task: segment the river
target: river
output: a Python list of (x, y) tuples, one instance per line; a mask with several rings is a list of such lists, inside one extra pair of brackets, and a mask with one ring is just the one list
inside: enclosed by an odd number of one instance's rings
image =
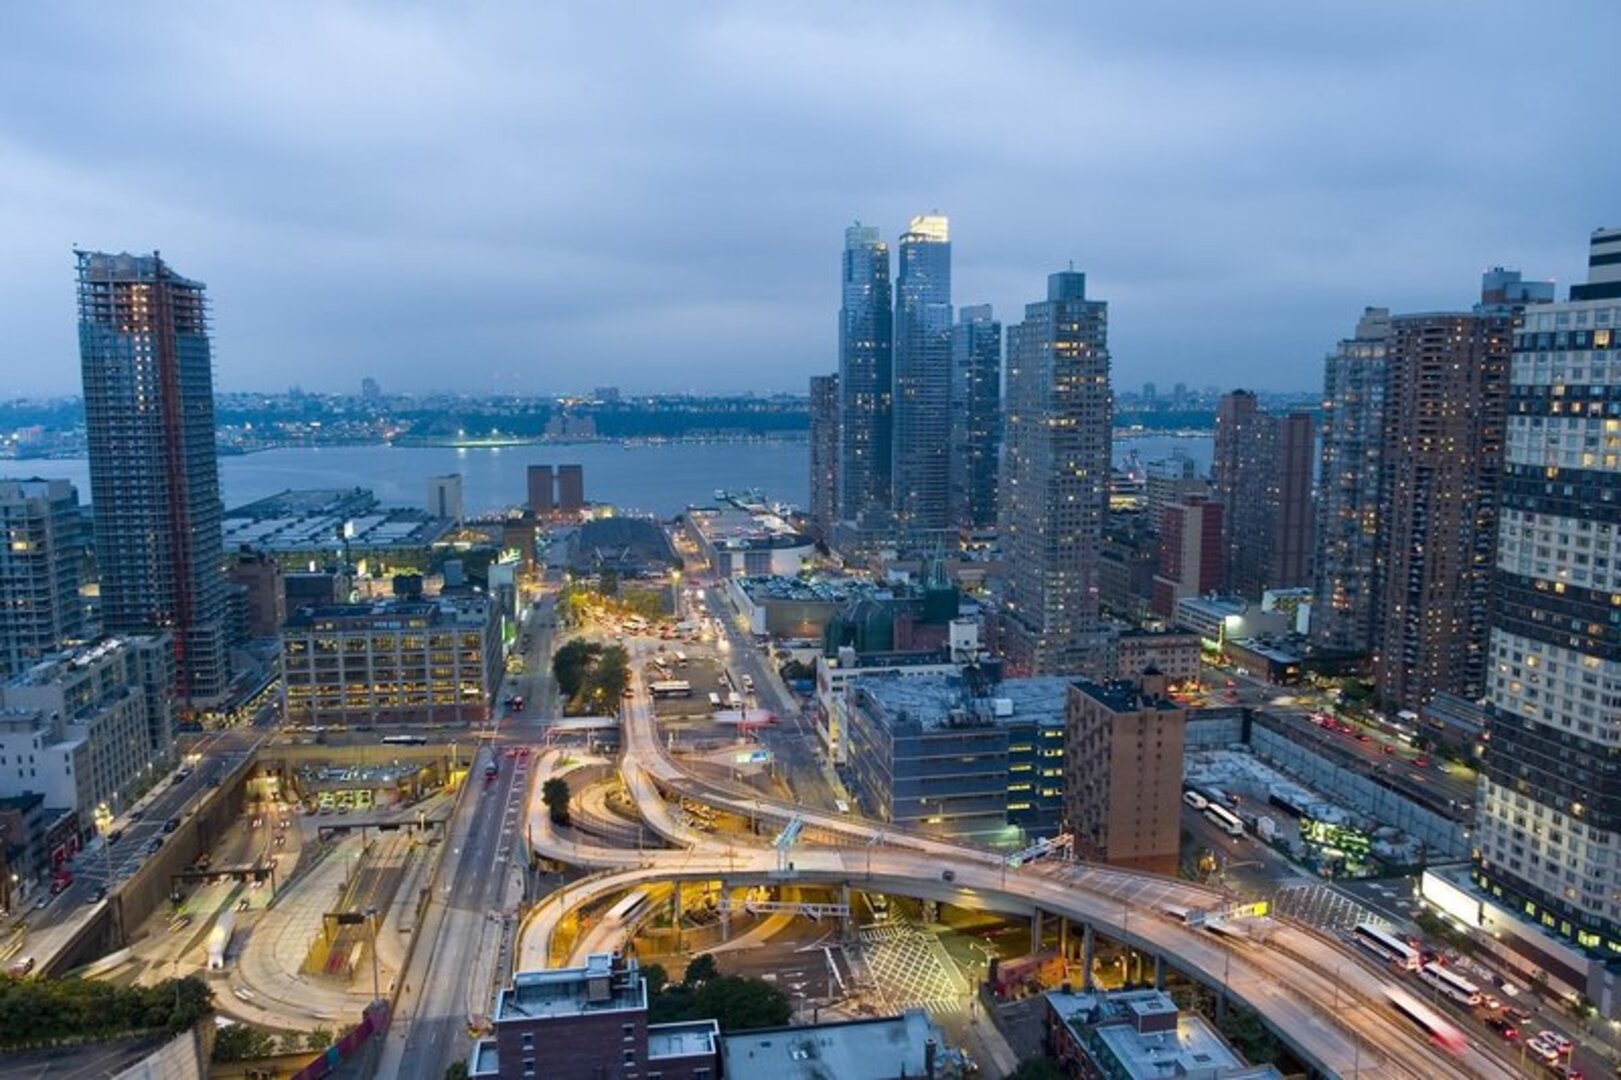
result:
[[(386, 505), (426, 506), (428, 477), (454, 472), (463, 475), (465, 510), (472, 515), (521, 503), (525, 499), (527, 466), (531, 464), (581, 464), (588, 500), (612, 504), (626, 512), (650, 512), (667, 517), (692, 504), (710, 502), (716, 489), (759, 489), (769, 497), (802, 506), (808, 502), (808, 444), (801, 440), (554, 444), (471, 449), (374, 445), (287, 448), (219, 458), (224, 505), (233, 508), (288, 489), (367, 487)], [(1205, 472), (1212, 456), (1209, 436), (1144, 435), (1118, 438), (1114, 447), (1117, 463), (1134, 450), (1144, 462), (1166, 457), (1179, 448)], [(88, 460), (80, 458), (0, 462), (0, 475), (67, 479), (77, 486), (82, 502), (90, 499)]]

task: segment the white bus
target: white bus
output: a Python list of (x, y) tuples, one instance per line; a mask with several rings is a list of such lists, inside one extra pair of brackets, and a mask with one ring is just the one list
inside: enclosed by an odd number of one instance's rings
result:
[(1475, 984), (1433, 962), (1424, 965), (1419, 969), (1420, 977), (1450, 998), (1466, 1006), (1473, 1007), (1480, 1003), (1481, 997), (1479, 989)]
[(605, 920), (633, 930), (638, 921), (649, 912), (651, 895), (642, 889), (628, 894), (610, 909)]
[(688, 697), (692, 694), (690, 682), (683, 680), (659, 680), (651, 683), (649, 689), (654, 698)]
[(709, 703), (712, 709), (720, 709), (722, 705), (721, 698), (717, 692), (711, 691), (708, 695)]
[(1204, 811), (1206, 817), (1229, 835), (1235, 837), (1245, 836), (1245, 827), (1242, 821), (1228, 809), (1212, 801)]
[(380, 740), (382, 744), (393, 745), (426, 745), (427, 740), (425, 736), (417, 735), (386, 735)]
[(1184, 791), (1183, 800), (1186, 805), (1197, 811), (1201, 811), (1206, 809), (1210, 805), (1208, 800), (1198, 792), (1191, 790)]
[(1397, 964), (1405, 970), (1412, 971), (1418, 970), (1422, 962), (1420, 953), (1405, 942), (1385, 931), (1369, 923), (1360, 923), (1353, 929), (1353, 937), (1359, 945), (1383, 959)]

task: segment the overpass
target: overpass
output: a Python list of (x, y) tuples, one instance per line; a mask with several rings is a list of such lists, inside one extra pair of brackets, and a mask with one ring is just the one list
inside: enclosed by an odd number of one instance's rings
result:
[[(684, 850), (635, 852), (565, 841), (554, 835), (545, 814), (532, 812), (554, 757), (548, 753), (535, 768), (531, 819), (534, 850), (551, 858), (604, 871), (561, 889), (531, 911), (523, 926), (519, 964), (526, 968), (550, 966), (553, 933), (569, 911), (629, 889), (680, 881), (720, 881), (725, 887), (781, 883), (867, 888), (975, 908), (1057, 917), (1080, 928), (1085, 955), (1096, 933), (1146, 954), (1256, 1011), (1284, 1043), (1320, 1074), (1371, 1077), (1473, 1076), (1492, 1080), (1517, 1076), (1516, 1069), (1475, 1045), (1457, 1059), (1434, 1046), (1386, 1003), (1386, 991), (1406, 986), (1337, 943), (1298, 926), (1280, 922), (1265, 943), (1216, 937), (1164, 914), (1167, 908), (1216, 907), (1228, 899), (1219, 892), (1175, 879), (1084, 864), (1032, 864), (1013, 870), (994, 852), (786, 804), (692, 777), (665, 755), (656, 736), (649, 700), (640, 685), (624, 708), (622, 775), (649, 827)], [(736, 813), (785, 821), (799, 813), (808, 828), (849, 846), (808, 845), (796, 849), (790, 874), (780, 872), (775, 852), (757, 844), (728, 844), (677, 819), (665, 799), (665, 791)]]

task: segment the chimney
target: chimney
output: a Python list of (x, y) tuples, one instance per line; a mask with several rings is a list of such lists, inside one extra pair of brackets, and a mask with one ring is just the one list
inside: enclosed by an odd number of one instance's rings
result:
[(925, 1046), (924, 1073), (926, 1080), (934, 1080), (936, 1073), (936, 1065), (937, 1047), (936, 1040), (931, 1036), (926, 1041)]

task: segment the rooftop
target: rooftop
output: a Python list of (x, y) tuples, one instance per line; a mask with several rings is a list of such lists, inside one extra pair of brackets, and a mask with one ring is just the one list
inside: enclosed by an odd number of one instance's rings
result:
[(495, 1022), (567, 1017), (599, 1012), (629, 1011), (646, 1008), (645, 981), (633, 964), (626, 966), (612, 954), (592, 954), (584, 967), (541, 970), (515, 973), (511, 986), (501, 990), (496, 1003)]
[(719, 1039), (718, 1022), (713, 1019), (650, 1025), (647, 1030), (648, 1040), (648, 1059), (653, 1060), (700, 1056), (713, 1057), (717, 1050)]
[(455, 523), (412, 508), (381, 508), (371, 491), (356, 489), (287, 491), (226, 512), (222, 521), (222, 541), (227, 552), (241, 548), (274, 552), (339, 552), (346, 542), (351, 548), (369, 549), (422, 547), (433, 543), (449, 532)]
[(724, 1074), (731, 1080), (891, 1080), (898, 1076), (924, 1077), (926, 1045), (933, 1038), (943, 1063), (945, 1056), (945, 1038), (922, 1011), (910, 1011), (899, 1017), (853, 1021), (800, 1028), (782, 1028), (746, 1032), (722, 1037)]
[(1168, 697), (1147, 697), (1142, 694), (1137, 682), (1126, 680), (1097, 683), (1078, 678), (1070, 683), (1079, 692), (1102, 704), (1111, 711), (1117, 713), (1137, 712), (1152, 709), (1163, 711), (1181, 711), (1184, 707)]
[(1048, 1003), (1076, 1039), (1094, 1055), (1113, 1059), (1099, 1062), (1108, 1074), (1138, 1080), (1150, 1080), (1170, 1076), (1204, 1077), (1210, 1080), (1261, 1080), (1281, 1075), (1271, 1066), (1248, 1066), (1203, 1017), (1193, 1013), (1179, 1013), (1171, 998), (1158, 989), (1098, 994), (1051, 992), (1046, 995)]
[(888, 714), (918, 721), (926, 731), (950, 727), (1004, 725), (1033, 722), (1042, 726), (1063, 726), (1068, 680), (1054, 675), (987, 682), (977, 694), (968, 676), (936, 674), (905, 677), (875, 674), (858, 679), (856, 685), (867, 693)]
[(789, 576), (774, 575), (770, 576), (752, 576), (738, 579), (737, 584), (753, 601), (789, 601), (845, 604), (852, 600), (884, 598), (893, 595), (892, 590), (880, 587), (872, 582), (858, 578), (812, 579)]
[(286, 624), (287, 629), (342, 629), (350, 627), (370, 627), (382, 622), (399, 623), (402, 629), (407, 626), (464, 625), (483, 625), (488, 617), (488, 601), (481, 597), (458, 597), (433, 600), (392, 600), (369, 604), (344, 604), (300, 608), (288, 617)]
[(690, 508), (685, 514), (700, 534), (714, 546), (721, 548), (777, 547), (806, 546), (812, 544), (810, 538), (794, 528), (785, 517), (762, 503), (747, 498), (734, 496), (716, 506)]

